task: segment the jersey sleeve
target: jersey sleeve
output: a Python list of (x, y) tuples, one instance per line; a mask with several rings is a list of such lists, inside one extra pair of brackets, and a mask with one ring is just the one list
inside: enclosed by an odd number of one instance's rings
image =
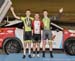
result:
[(20, 17), (20, 18), (23, 22), (25, 19), (25, 17)]
[(35, 19), (32, 17), (29, 18), (33, 21)]
[(41, 28), (43, 31), (44, 26), (43, 21), (41, 21)]
[(34, 26), (34, 21), (32, 21), (31, 26), (32, 30)]

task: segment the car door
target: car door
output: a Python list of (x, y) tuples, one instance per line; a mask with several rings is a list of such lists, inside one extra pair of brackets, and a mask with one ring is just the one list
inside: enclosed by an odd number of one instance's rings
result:
[(62, 49), (62, 45), (63, 37), (63, 32), (58, 25), (51, 25), (52, 34), (56, 36), (55, 37), (53, 41), (53, 48), (58, 49)]

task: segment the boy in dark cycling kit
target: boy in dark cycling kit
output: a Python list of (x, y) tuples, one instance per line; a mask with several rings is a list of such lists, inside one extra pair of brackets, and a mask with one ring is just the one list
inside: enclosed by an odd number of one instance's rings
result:
[(23, 36), (24, 42), (23, 46), (24, 50), (23, 53), (24, 51), (23, 58), (27, 57), (26, 56), (26, 48), (28, 43), (29, 54), (30, 59), (31, 57), (31, 48), (32, 36), (32, 32), (31, 25), (33, 18), (31, 16), (30, 18), (31, 12), (30, 10), (26, 10), (26, 14), (25, 12), (26, 16), (25, 17), (21, 17), (17, 16), (16, 15), (14, 11), (13, 7), (12, 7), (10, 8), (13, 15), (16, 19), (21, 19), (23, 21), (24, 27), (23, 26), (24, 30), (24, 35)]

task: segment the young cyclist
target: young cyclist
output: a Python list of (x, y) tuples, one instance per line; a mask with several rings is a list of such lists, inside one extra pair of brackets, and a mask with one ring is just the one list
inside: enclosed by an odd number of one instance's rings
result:
[(40, 48), (41, 36), (41, 31), (43, 28), (43, 22), (41, 21), (38, 13), (36, 13), (34, 17), (34, 21), (32, 23), (33, 35), (33, 57), (35, 57), (35, 53), (37, 53), (37, 57), (39, 57)]
[(42, 44), (43, 51), (43, 55), (41, 56), (45, 57), (45, 50), (47, 40), (49, 44), (49, 48), (50, 56), (53, 57), (52, 50), (52, 38), (53, 40), (52, 35), (50, 24), (51, 22), (49, 17), (48, 16), (48, 11), (46, 10), (44, 10), (43, 13), (44, 18), (42, 19), (44, 24), (43, 37), (43, 46)]
[(26, 16), (22, 17), (24, 16), (21, 17), (17, 16), (16, 15), (14, 11), (13, 7), (12, 7), (10, 8), (13, 15), (16, 19), (21, 19), (23, 21), (24, 27), (24, 36), (23, 34), (24, 42), (24, 47), (23, 45), (24, 51), (23, 58), (27, 57), (26, 56), (26, 47), (28, 43), (29, 55), (30, 59), (31, 57), (31, 42), (32, 36), (31, 25), (33, 18), (31, 16), (30, 18), (31, 12), (30, 10), (26, 10), (26, 14), (25, 12)]

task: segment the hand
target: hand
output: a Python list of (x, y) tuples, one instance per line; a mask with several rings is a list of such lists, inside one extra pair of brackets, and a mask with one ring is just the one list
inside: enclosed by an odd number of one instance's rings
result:
[(60, 8), (59, 11), (59, 13), (62, 13), (63, 12), (63, 8)]
[(14, 10), (14, 8), (12, 7), (9, 9)]
[(57, 35), (53, 35), (52, 38), (52, 40), (54, 40), (56, 36)]
[(22, 28), (24, 29), (24, 25)]

